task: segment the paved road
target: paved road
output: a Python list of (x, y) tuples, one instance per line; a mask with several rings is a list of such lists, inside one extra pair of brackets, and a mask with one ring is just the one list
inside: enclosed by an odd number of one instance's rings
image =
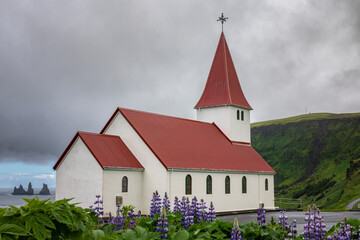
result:
[[(326, 225), (326, 229), (329, 230), (332, 226), (336, 224), (346, 216), (349, 218), (353, 218), (360, 219), (360, 211), (344, 211), (340, 212), (322, 212)], [(297, 228), (298, 232), (302, 234), (303, 232), (305, 222), (304, 218), (306, 214), (304, 212), (294, 211), (290, 211), (285, 214), (288, 216), (288, 224), (290, 224), (294, 218), (297, 222)], [(240, 223), (245, 223), (249, 221), (257, 221), (257, 213), (245, 213), (243, 214), (229, 215), (225, 216), (221, 216), (218, 218), (224, 219), (222, 220), (233, 222), (234, 218), (236, 217)], [(273, 216), (277, 221), (280, 214), (278, 211), (266, 212), (266, 219), (268, 223)]]
[(349, 203), (346, 207), (346, 209), (353, 209), (355, 205), (359, 202), (360, 202), (360, 198), (357, 199)]

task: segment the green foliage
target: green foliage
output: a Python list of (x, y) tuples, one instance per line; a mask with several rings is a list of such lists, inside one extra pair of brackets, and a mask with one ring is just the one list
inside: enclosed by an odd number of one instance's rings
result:
[[(277, 173), (275, 176), (275, 193), (276, 197), (285, 198), (301, 198), (305, 206), (311, 203), (315, 203), (323, 208), (332, 209), (343, 209), (350, 202), (358, 197), (357, 194), (360, 190), (360, 169), (356, 169), (356, 159), (360, 159), (360, 113), (348, 114), (308, 114), (290, 118), (252, 124), (252, 145), (257, 151), (274, 169)], [(350, 170), (350, 161), (354, 162)]]
[(18, 208), (13, 206), (5, 209), (0, 209), (0, 239), (82, 239), (87, 239), (92, 234), (91, 232), (93, 228), (93, 220), (88, 212), (81, 208), (69, 203), (70, 199), (66, 199), (55, 202), (50, 202), (49, 199), (40, 201), (36, 196), (34, 199), (24, 199), (27, 203), (26, 205)]

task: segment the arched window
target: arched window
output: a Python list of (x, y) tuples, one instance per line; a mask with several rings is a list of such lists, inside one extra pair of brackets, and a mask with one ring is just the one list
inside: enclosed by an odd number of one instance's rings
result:
[(187, 195), (191, 195), (192, 193), (192, 179), (190, 175), (187, 175), (185, 181), (185, 194)]
[(212, 178), (209, 174), (206, 179), (206, 194), (212, 194)]
[(125, 175), (122, 179), (122, 192), (128, 192), (128, 179)]
[(241, 111), (237, 110), (237, 120), (240, 120), (240, 112)]
[(225, 194), (230, 194), (230, 178), (231, 177), (227, 176), (225, 178)]
[(268, 191), (268, 179), (265, 179), (265, 191)]
[(241, 111), (241, 119), (243, 122), (244, 118), (244, 111)]
[(247, 193), (247, 180), (245, 176), (243, 176), (242, 181), (242, 193)]

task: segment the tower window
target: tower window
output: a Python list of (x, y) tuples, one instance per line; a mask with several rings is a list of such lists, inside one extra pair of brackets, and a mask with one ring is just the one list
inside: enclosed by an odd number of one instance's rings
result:
[(185, 194), (187, 195), (191, 195), (192, 193), (192, 179), (190, 175), (188, 174), (185, 179)]
[(241, 111), (237, 110), (237, 120), (240, 120), (240, 112)]
[(268, 179), (265, 179), (265, 191), (268, 191)]
[(225, 178), (225, 194), (230, 194), (230, 178), (231, 177), (227, 176)]
[(244, 111), (241, 111), (241, 120), (244, 121)]
[(122, 192), (128, 192), (128, 179), (125, 175), (122, 179)]
[(212, 194), (212, 178), (209, 174), (206, 179), (206, 194)]
[(242, 181), (242, 193), (247, 193), (247, 180), (245, 176), (243, 176)]

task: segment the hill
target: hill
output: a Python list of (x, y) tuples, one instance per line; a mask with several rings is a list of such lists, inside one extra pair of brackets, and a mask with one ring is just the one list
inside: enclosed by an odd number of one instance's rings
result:
[(323, 208), (332, 209), (342, 209), (351, 201), (360, 197), (360, 113), (341, 114), (323, 113), (315, 113), (257, 123), (251, 124), (252, 145), (258, 152), (274, 169), (277, 173), (275, 177), (275, 191), (276, 197), (302, 198), (305, 204), (314, 203)]

